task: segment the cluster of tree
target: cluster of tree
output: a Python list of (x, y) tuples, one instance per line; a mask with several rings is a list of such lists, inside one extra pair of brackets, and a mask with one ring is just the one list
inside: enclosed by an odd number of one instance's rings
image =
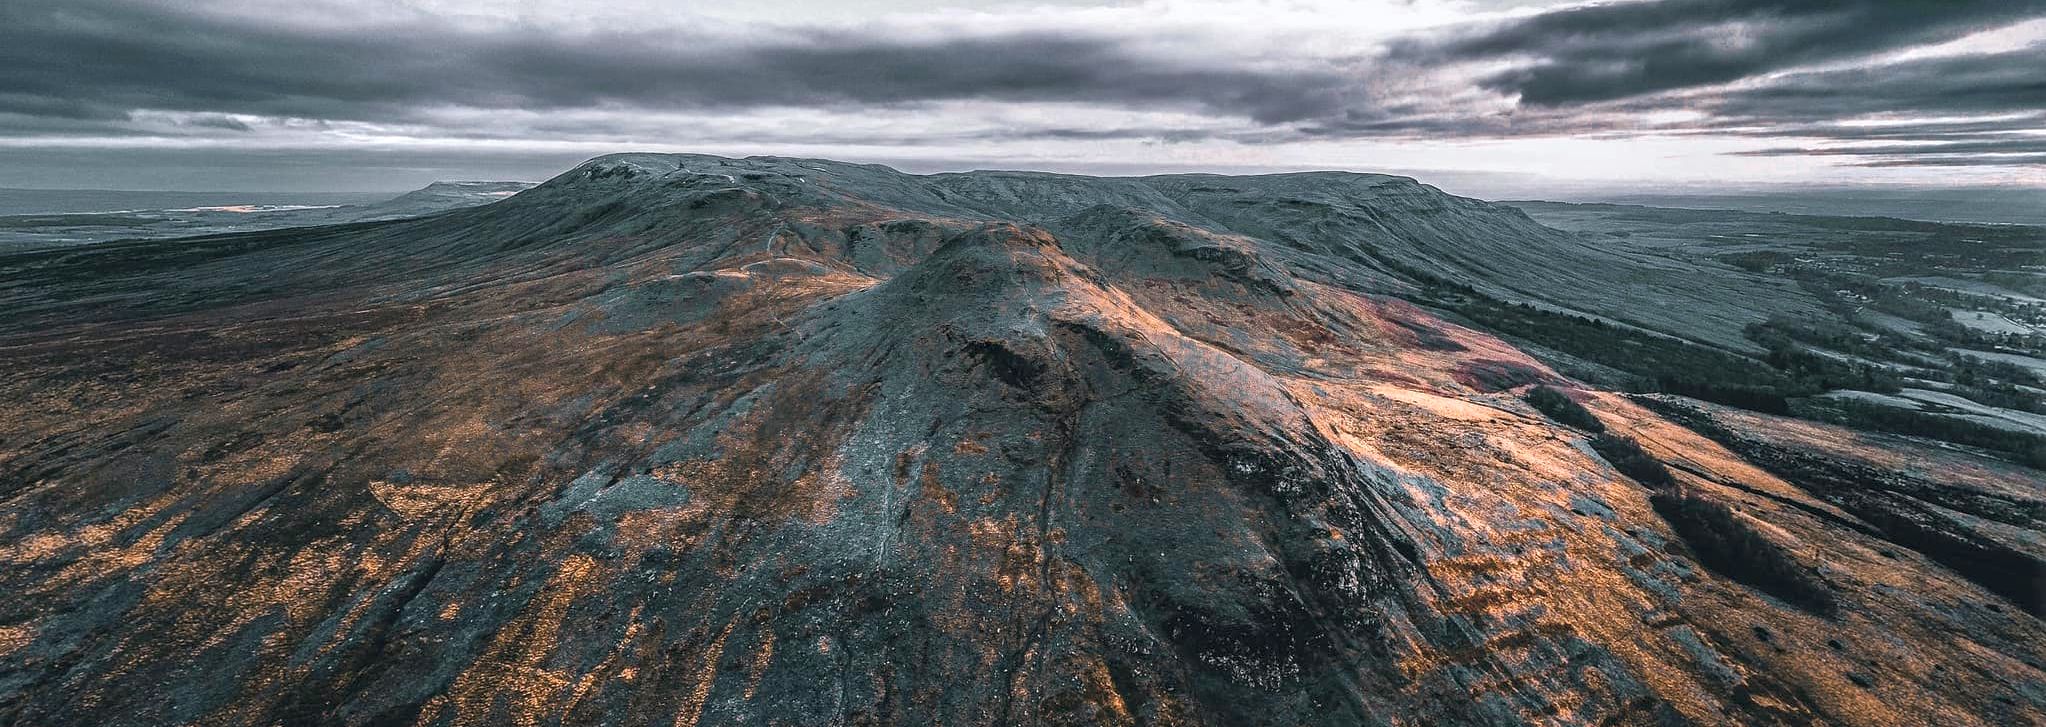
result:
[(2046, 309), (2037, 304), (2000, 296), (1958, 291), (1943, 287), (1907, 282), (1900, 285), (1877, 283), (1868, 286), (1873, 303), (1877, 307), (1925, 324), (1927, 334), (1938, 340), (1961, 346), (2003, 346), (2035, 350), (2046, 343), (2046, 338), (2032, 333), (2013, 331), (1997, 332), (1968, 327), (1955, 320), (1954, 310), (1989, 312), (2012, 320), (2037, 322), (2046, 319)]
[(1771, 349), (1765, 359), (1769, 364), (1810, 388), (1822, 390), (1851, 389), (1876, 392), (1893, 393), (1901, 389), (1902, 380), (1886, 367), (1867, 363), (1845, 361), (1793, 346)]
[(1885, 344), (1894, 347), (1937, 348), (1947, 344), (1968, 347), (2006, 347), (2032, 351), (2046, 346), (2046, 335), (2018, 332), (1993, 332), (1969, 327), (1954, 320), (1954, 309), (1991, 312), (2018, 321), (2046, 321), (2046, 306), (2005, 297), (1959, 291), (1944, 287), (1913, 282), (1887, 282), (1875, 275), (1802, 269), (1791, 265), (1777, 268), (1799, 280), (1805, 288), (1826, 303), (1836, 314), (1851, 317), (1868, 308), (1920, 323), (1931, 340), (1917, 340), (1893, 334), (1880, 336)]
[(1675, 488), (1651, 493), (1651, 504), (1692, 550), (1705, 567), (1782, 599), (1819, 613), (1831, 613), (1837, 607), (1834, 593), (1813, 570), (1782, 546), (1764, 536), (1724, 504)]
[(1784, 252), (1764, 250), (1725, 254), (1718, 256), (1719, 260), (1735, 267), (1752, 272), (1765, 273), (1790, 264), (1795, 260), (1794, 256)]
[(2046, 337), (2038, 334), (2015, 331), (1987, 331), (1964, 325), (1950, 316), (1926, 323), (1924, 330), (1936, 343), (1969, 348), (2003, 348), (2027, 351), (2046, 349)]
[[(1941, 357), (1951, 362), (1945, 371), (1920, 367), (1913, 376), (1952, 384), (1950, 393), (1990, 406), (2029, 411), (2046, 410), (2038, 397), (2020, 386), (2036, 386), (2039, 380), (2031, 370), (2009, 363), (1950, 353), (1940, 341), (1915, 341), (1899, 336), (1869, 333), (1838, 323), (1777, 318), (1748, 328), (1747, 337), (1768, 349), (1767, 362), (1791, 377), (1819, 389), (1848, 389), (1886, 393), (1899, 392), (1903, 380), (1887, 367), (1838, 359), (1814, 352), (1805, 345), (1881, 360), (1900, 360), (1907, 349)], [(2023, 435), (1961, 419), (1871, 403), (1845, 401), (1823, 405), (1798, 405), (1790, 413), (1821, 418), (1849, 426), (1914, 435), (2006, 451), (2025, 459), (2032, 446)], [(1958, 328), (1948, 316), (1937, 319)], [(1937, 331), (1939, 325), (1927, 325), (1928, 331)]]
[(1988, 406), (2019, 411), (2046, 414), (2046, 401), (2036, 394), (2012, 384), (2000, 382), (1986, 382), (1955, 387), (1951, 392), (1975, 402)]
[(2035, 392), (2043, 383), (2035, 370), (2003, 361), (1991, 360), (1963, 354), (1949, 354), (1953, 366), (1949, 380), (1954, 384), (1953, 393), (1987, 406), (2046, 414), (2046, 400)]
[(1593, 414), (1576, 401), (1560, 391), (1544, 385), (1532, 387), (1524, 397), (1525, 401), (1551, 419), (1563, 424), (1594, 433), (1603, 433), (1605, 428), (1601, 421)]
[(2031, 467), (2046, 469), (2046, 437), (2026, 432), (2003, 428), (1960, 418), (1847, 399), (1825, 399), (1800, 402), (1794, 415), (1831, 422), (1854, 428), (1882, 431), (1928, 438), (2003, 452)]
[(1973, 385), (1989, 381), (1996, 381), (2035, 386), (2045, 383), (2035, 370), (2004, 361), (1988, 359), (1964, 354), (1955, 354), (1951, 356), (1954, 363), (1953, 378), (1954, 384)]
[(1622, 387), (1635, 392), (1670, 392), (1758, 411), (1787, 413), (1788, 397), (1815, 394), (1823, 389), (1796, 380), (1755, 359), (1582, 316), (1545, 310), (1523, 303), (1513, 304), (1472, 296), (1456, 304), (1456, 311), (1486, 329), (1632, 375)]
[(1827, 273), (1800, 278), (1805, 288), (1823, 299), (1839, 304), (1838, 312), (1851, 312), (1861, 305), (1909, 320), (1930, 325), (1938, 321), (1951, 321), (1951, 312), (1947, 306), (1913, 293), (1924, 286), (1898, 286), (1882, 282), (1880, 278), (1872, 275), (1841, 273)]
[(1848, 323), (1822, 318), (1803, 319), (1780, 315), (1770, 318), (1767, 322), (1748, 326), (1744, 332), (1746, 337), (1769, 349), (1788, 348), (1794, 343), (1803, 343), (1830, 350), (1881, 360), (1894, 360), (1902, 349), (1911, 347), (1912, 343), (1908, 338), (1894, 333), (1872, 332)]
[(1675, 480), (1665, 465), (1641, 448), (1634, 439), (1621, 435), (1607, 433), (1594, 436), (1587, 444), (1618, 471), (1643, 484), (1659, 490), (1675, 487)]
[(1820, 390), (1849, 389), (1888, 393), (1900, 391), (1902, 380), (1885, 366), (1826, 356), (1806, 348), (1800, 342), (1813, 342), (1820, 347), (1868, 356), (1888, 356), (1896, 354), (1875, 338), (1864, 336), (1842, 326), (1803, 324), (1781, 320), (1772, 320), (1766, 323), (1750, 325), (1745, 332), (1747, 337), (1768, 349), (1765, 362), (1808, 388)]
[(1801, 321), (1778, 317), (1746, 328), (1747, 337), (1768, 349), (1767, 363), (1793, 377), (1824, 389), (1849, 389), (1886, 393), (1899, 392), (1904, 380), (1887, 366), (1847, 360), (1818, 353), (1810, 348), (1842, 352), (1879, 361), (1895, 361), (1905, 358), (1904, 350), (1921, 350), (1920, 361), (1937, 355), (1951, 362), (1946, 371), (1914, 365), (1916, 378), (1953, 383), (1952, 393), (1986, 405), (2035, 412), (2046, 411), (2046, 401), (2022, 387), (2039, 387), (2042, 380), (2033, 370), (2010, 363), (1950, 352), (1943, 345), (1918, 343), (1891, 333), (1872, 333), (1833, 321)]

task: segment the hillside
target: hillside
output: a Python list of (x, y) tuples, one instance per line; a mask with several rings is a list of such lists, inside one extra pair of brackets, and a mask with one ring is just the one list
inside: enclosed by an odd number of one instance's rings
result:
[[(1335, 173), (1107, 178), (1000, 172), (930, 175), (818, 160), (636, 154), (601, 157), (498, 203), (406, 219), (0, 255), (0, 522), (0, 722), (37, 725), (504, 724), (2040, 724), (2046, 709), (2046, 625), (2037, 614), (2046, 484), (2038, 473), (1972, 450), (1860, 438), (1844, 430), (1662, 397), (1628, 397), (1560, 373), (1515, 330), (1479, 316), (1520, 302), (1708, 352), (1757, 351), (1745, 327), (1819, 305), (1795, 284), (1552, 230), (1515, 209), (1452, 196), (1403, 177)], [(1922, 445), (1968, 476), (1944, 483), (1923, 472), (1864, 483)], [(1528, 403), (1532, 385), (1551, 386), (1608, 431), (1599, 437)]]

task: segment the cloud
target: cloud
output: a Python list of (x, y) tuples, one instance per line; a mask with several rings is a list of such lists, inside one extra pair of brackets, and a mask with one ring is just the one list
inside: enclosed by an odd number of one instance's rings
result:
[(2046, 107), (2046, 43), (2011, 52), (1922, 59), (1849, 68), (1799, 72), (1783, 75), (1755, 87), (1732, 92), (1707, 102), (1716, 113), (1737, 118), (1796, 121), (1876, 115), (1917, 115), (1950, 117), (1961, 114), (2003, 114), (2036, 111)]
[(1131, 50), (1127, 38), (1079, 31), (1042, 30), (958, 37), (893, 34), (887, 29), (780, 28), (748, 33), (687, 30), (557, 33), (525, 26), (470, 27), (430, 23), (374, 29), (292, 26), (178, 11), (172, 6), (104, 0), (83, 0), (54, 4), (6, 4), (0, 15), (0, 110), (73, 118), (108, 118), (136, 108), (352, 120), (403, 121), (424, 106), (536, 109), (620, 106), (675, 109), (888, 105), (950, 100), (1047, 101), (1192, 107), (1272, 125), (1325, 114), (1362, 100), (1352, 73), (1337, 67), (1253, 68), (1147, 55)]
[(1844, 157), (1856, 159), (1847, 163), (1852, 166), (1872, 168), (1985, 166), (1990, 167), (2017, 167), (2037, 165), (2046, 159), (2046, 136), (2028, 135), (1963, 141), (1897, 144), (1861, 144), (1821, 147), (1775, 147), (1734, 153), (1740, 156), (1765, 157)]
[(2029, 154), (2025, 155), (1978, 155), (1915, 157), (1897, 158), (1855, 163), (1854, 166), (1873, 168), (1944, 167), (2021, 167), (2046, 166), (2046, 154)]
[[(1629, 0), (1561, 5), (1457, 15), (1475, 5), (1451, 0), (1383, 0), (1361, 11), (1318, 1), (1236, 4), (1213, 0), (1153, 0), (1130, 7), (1033, 6), (1029, 8), (787, 22), (660, 14), (666, 3), (636, 5), (599, 23), (506, 15), (496, 6), (378, 0), (318, 0), (314, 10), (284, 14), (260, 0), (45, 0), (0, 4), (0, 149), (45, 145), (213, 144), (243, 148), (518, 143), (531, 150), (680, 143), (1012, 149), (1120, 144), (1266, 148), (1347, 141), (1653, 137), (1746, 139), (1750, 159), (1801, 157), (1865, 164), (1917, 158), (1979, 159), (2010, 167), (2031, 152), (1970, 148), (2039, 128), (2046, 97), (2036, 70), (2046, 66), (2046, 22), (2046, 0)], [(1886, 152), (1840, 152), (1855, 142), (1891, 141)], [(1993, 43), (1974, 43), (1975, 33), (2030, 27)]]
[(1983, 154), (2046, 153), (2046, 136), (1937, 143), (1866, 145), (1815, 148), (1809, 147), (1782, 147), (1740, 152), (1744, 156), (1885, 156)]
[(1799, 122), (1765, 121), (1754, 119), (1722, 119), (1695, 129), (1693, 133), (1766, 138), (1793, 138), (1847, 141), (1932, 141), (1963, 138), (1997, 138), (2017, 134), (2030, 134), (2046, 128), (2046, 112), (2019, 112), (1969, 120), (1916, 120), (1895, 117), (1861, 123), (1825, 121)]
[(1480, 32), (1406, 45), (1408, 53), (1450, 61), (1523, 60), (1522, 65), (1485, 77), (1483, 86), (1517, 96), (1524, 103), (1539, 107), (1614, 100), (1667, 91), (1722, 84), (1786, 68), (1950, 40), (1971, 32), (2036, 16), (2042, 4), (2027, 0), (1662, 0), (1585, 5), (1506, 22)]

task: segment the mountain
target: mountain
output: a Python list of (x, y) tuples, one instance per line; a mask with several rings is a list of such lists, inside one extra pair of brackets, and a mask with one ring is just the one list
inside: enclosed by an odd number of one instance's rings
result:
[(365, 204), (382, 200), (386, 196), (375, 193), (216, 192), (184, 192), (129, 190), (0, 188), (0, 216), (114, 213), (124, 211), (183, 209), (214, 206), (244, 205), (318, 207)]
[(455, 182), (437, 182), (394, 198), (357, 194), (226, 193), (135, 192), (100, 190), (34, 190), (0, 189), (0, 251), (17, 251), (123, 239), (155, 239), (413, 217), (498, 201), (533, 185), (525, 182)]
[(1497, 321), (1567, 321), (1650, 356), (1670, 346), (1697, 361), (1746, 360), (1745, 325), (1820, 307), (1794, 283), (1546, 228), (1516, 209), (1450, 196), (1406, 178), (1353, 174), (1096, 178), (1005, 171), (921, 176), (823, 160), (631, 154), (601, 157), (498, 203), (402, 220), (0, 254), (0, 402), (0, 589), (0, 717), (17, 724), (1682, 724), (1687, 723), (2030, 724), (2046, 707), (2046, 625), (2038, 616), (2046, 494), (2038, 472), (1987, 452), (1725, 408), (1671, 395), (1626, 396), (1556, 370), (1579, 362), (1550, 331)]

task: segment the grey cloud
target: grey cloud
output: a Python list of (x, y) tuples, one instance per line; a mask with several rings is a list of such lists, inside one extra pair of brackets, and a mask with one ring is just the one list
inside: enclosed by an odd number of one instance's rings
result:
[[(444, 107), (523, 110), (710, 111), (786, 106), (851, 110), (953, 101), (1084, 102), (1125, 109), (1182, 109), (1227, 121), (1176, 128), (1054, 122), (927, 136), (846, 131), (789, 139), (763, 128), (752, 140), (904, 146), (942, 142), (1129, 139), (1277, 144), (1309, 139), (1452, 138), (1689, 133), (1780, 138), (1946, 143), (1947, 151), (1894, 147), (1869, 163), (1915, 156), (2023, 160), (2024, 150), (1998, 154), (1951, 144), (1985, 144), (2039, 126), (2038, 117), (1854, 127), (1836, 121), (1874, 115), (1928, 117), (2046, 110), (2046, 48), (1830, 70), (1799, 69), (1932, 42), (2046, 13), (2046, 0), (1638, 0), (1579, 6), (1404, 40), (1339, 59), (1271, 58), (1252, 64), (1134, 51), (1137, 30), (989, 30), (953, 37), (865, 28), (711, 28), (580, 33), (526, 26), (476, 27), (426, 21), (374, 32), (327, 30), (194, 12), (177, 3), (143, 0), (0, 1), (0, 135), (236, 135), (259, 131), (231, 116), (419, 124), (437, 138), (609, 139), (603, 115), (444, 127), (429, 110)], [(1706, 117), (1675, 127), (1644, 127), (1641, 119), (1669, 110), (1703, 111)], [(1469, 101), (1482, 88), (1519, 97), (1509, 113)], [(1392, 91), (1387, 79), (1420, 80), (1435, 86)], [(180, 121), (133, 114), (137, 110), (185, 112)], [(1472, 64), (1513, 68), (1478, 76)]]
[(1518, 96), (1523, 103), (1540, 107), (1614, 100), (1667, 91), (1715, 85), (1804, 64), (1846, 58), (1955, 38), (1968, 32), (2037, 15), (2046, 3), (2036, 0), (1661, 0), (1587, 5), (1514, 20), (1482, 32), (1433, 41), (1405, 43), (1406, 53), (1450, 61), (1525, 59), (1527, 64), (1485, 79), (1485, 86)]
[[(2046, 99), (2046, 45), (2009, 52), (1927, 57), (1884, 63), (1876, 55), (2046, 15), (2046, 1), (2026, 0), (1940, 2), (1843, 0), (1651, 0), (1580, 6), (1503, 22), (1475, 32), (1462, 30), (1395, 43), (1392, 53), (1409, 65), (1505, 62), (1516, 68), (1478, 78), (1478, 84), (1519, 98), (1511, 113), (1457, 113), (1457, 109), (1405, 113), (1389, 105), (1344, 111), (1297, 125), (1301, 136), (1319, 138), (1374, 137), (1409, 138), (1687, 134), (1851, 140), (1971, 141), (2040, 129)], [(1660, 111), (1704, 112), (1674, 127), (1646, 123)], [(1910, 121), (1916, 118), (2003, 115), (1992, 119)], [(1820, 62), (1850, 61), (1833, 70), (1798, 70)], [(1903, 123), (1864, 125), (1838, 123), (1867, 117)]]
[(1115, 37), (1041, 32), (936, 40), (890, 38), (827, 30), (787, 30), (748, 38), (676, 31), (570, 35), (524, 29), (481, 31), (427, 26), (368, 33), (322, 32), (183, 13), (164, 6), (114, 0), (79, 0), (58, 4), (0, 4), (0, 110), (81, 118), (107, 117), (138, 108), (374, 121), (405, 120), (414, 108), (433, 105), (541, 109), (613, 104), (646, 108), (707, 108), (785, 105), (885, 105), (961, 99), (1088, 101), (1127, 105), (1174, 105), (1276, 124), (1321, 115), (1361, 100), (1350, 74), (1328, 69), (1253, 70), (1134, 55)]
[(1798, 121), (1880, 114), (1908, 114), (1941, 115), (2032, 112), (2046, 107), (2046, 46), (2035, 46), (2014, 52), (1927, 58), (1913, 61), (1847, 69), (1793, 73), (1756, 88), (1731, 92), (1708, 103), (1720, 115), (1738, 118)]
[(1937, 155), (1965, 154), (1984, 155), (1991, 154), (2046, 153), (2046, 136), (2037, 137), (1951, 142), (1814, 148), (1808, 147), (1781, 147), (1737, 153), (1746, 156), (1878, 156)]
[(2046, 166), (2046, 154), (2025, 155), (1936, 156), (1932, 157), (1914, 157), (1887, 159), (1857, 163), (1851, 166), (1876, 168), (1923, 167), (2017, 167)]
[[(1989, 166), (2023, 166), (2040, 164), (2039, 158), (2024, 153), (2046, 150), (2046, 138), (2034, 133), (2046, 128), (2046, 74), (2046, 46), (2034, 46), (2011, 52), (1937, 57), (1843, 69), (1787, 73), (1750, 87), (1726, 92), (1700, 102), (1698, 107), (1714, 115), (1710, 127), (1737, 127), (1743, 135), (1785, 138), (1799, 137), (1855, 142), (1881, 141), (1918, 142), (1881, 145), (1780, 148), (1749, 153), (1762, 156), (1851, 156), (1886, 157), (1885, 161), (1861, 166), (1967, 166), (1971, 160)], [(1906, 122), (1880, 125), (1842, 125), (1827, 120), (1878, 117)], [(1988, 116), (1960, 121), (1907, 121), (1912, 118), (1939, 118)], [(1906, 157), (1928, 157), (1917, 163), (1903, 163)]]
[(1845, 141), (1930, 141), (1961, 138), (1996, 138), (2046, 129), (2046, 115), (2033, 113), (1967, 121), (1901, 121), (1893, 119), (1882, 124), (1849, 124), (1826, 122), (1800, 122), (1764, 121), (1756, 119), (1724, 119), (1698, 125), (1691, 133), (1769, 138), (1812, 138)]
[(227, 116), (212, 115), (208, 116), (202, 116), (183, 123), (182, 125), (191, 127), (211, 129), (217, 129), (240, 132), (250, 132), (254, 130), (246, 122)]

